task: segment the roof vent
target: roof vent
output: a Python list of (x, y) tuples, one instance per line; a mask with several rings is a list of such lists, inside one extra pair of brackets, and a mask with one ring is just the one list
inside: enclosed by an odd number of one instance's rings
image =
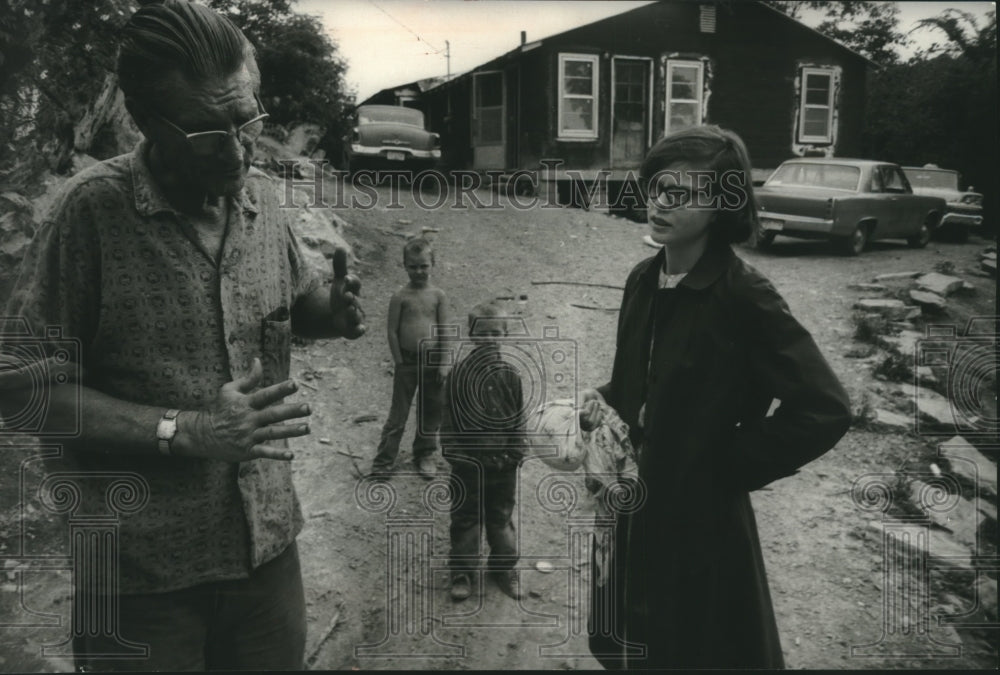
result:
[(716, 29), (716, 9), (714, 5), (703, 5), (700, 6), (700, 31), (703, 33), (715, 33)]

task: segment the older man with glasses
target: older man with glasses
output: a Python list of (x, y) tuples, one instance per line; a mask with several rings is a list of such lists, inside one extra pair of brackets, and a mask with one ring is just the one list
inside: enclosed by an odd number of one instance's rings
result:
[[(120, 519), (117, 577), (100, 590), (114, 608), (96, 626), (89, 612), (74, 612), (73, 644), (78, 667), (90, 670), (302, 669), (306, 614), (295, 538), (304, 523), (292, 483), (288, 439), (308, 434), (309, 403), (285, 401), (297, 391), (289, 376), (290, 336), (358, 338), (366, 329), (358, 300), (359, 280), (347, 273), (342, 251), (335, 256), (333, 285), (325, 285), (305, 263), (272, 179), (250, 166), (255, 143), (267, 115), (257, 94), (261, 78), (249, 42), (231, 22), (208, 8), (185, 0), (145, 1), (123, 29), (117, 71), (128, 109), (145, 137), (132, 153), (98, 163), (69, 180), (31, 245), (5, 314), (25, 319), (41, 335), (46, 326), (61, 326), (62, 335), (79, 341), (81, 382), (48, 386), (49, 424), (57, 424), (79, 408), (81, 431), (51, 465), (98, 478), (81, 482), (82, 500), (103, 499), (100, 476), (138, 475), (149, 492), (145, 507)], [(6, 405), (18, 405), (18, 394), (7, 389)]]

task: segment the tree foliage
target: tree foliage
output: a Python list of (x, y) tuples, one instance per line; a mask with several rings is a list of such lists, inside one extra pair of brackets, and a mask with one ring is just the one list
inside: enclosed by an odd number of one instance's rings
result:
[(920, 22), (922, 27), (942, 30), (946, 40), (921, 53), (906, 63), (897, 63), (873, 73), (869, 80), (864, 143), (868, 156), (909, 165), (935, 164), (960, 171), (967, 182), (984, 194), (985, 223), (991, 228), (996, 225), (998, 173), (994, 155), (998, 140), (996, 123), (997, 109), (996, 12), (989, 12), (984, 27), (969, 13), (946, 10), (942, 15)]
[(114, 70), (115, 45), (114, 34), (136, 7), (130, 0), (93, 0), (85, 4), (75, 0), (7, 0), (7, 11), (0, 12), (0, 116), (0, 172), (6, 174), (12, 171), (15, 159), (37, 153), (39, 161), (49, 159), (55, 168), (61, 168), (73, 145), (73, 123), (81, 118), (100, 92), (105, 76)]
[(295, 13), (292, 8), (293, 0), (209, 0), (209, 5), (224, 13), (240, 27), (254, 45), (261, 74), (261, 95), (272, 121), (287, 126), (303, 122), (312, 122), (320, 125), (325, 133), (319, 144), (330, 154), (336, 150), (337, 142), (347, 129), (348, 110), (353, 103), (354, 94), (348, 88), (344, 80), (347, 64), (339, 54), (336, 45), (325, 32), (319, 17)]
[[(20, 188), (42, 169), (68, 170), (73, 149), (107, 157), (99, 148), (73, 146), (80, 141), (74, 127), (94, 109), (107, 79), (114, 72), (118, 31), (139, 6), (135, 0), (0, 0), (0, 185)], [(325, 128), (329, 139), (339, 138), (346, 126), (345, 111), (354, 99), (343, 80), (346, 64), (317, 18), (296, 13), (293, 8), (295, 0), (202, 0), (229, 16), (245, 32), (257, 50), (262, 77), (262, 96), (274, 122), (288, 126), (300, 122), (314, 122)]]
[(997, 30), (995, 9), (986, 14), (985, 25), (981, 27), (974, 14), (955, 9), (947, 9), (939, 16), (920, 20), (915, 30), (924, 30), (937, 29), (945, 34), (947, 40), (944, 44), (934, 43), (917, 57), (923, 58), (942, 53), (952, 56), (964, 58), (973, 63), (985, 66), (996, 65), (997, 53)]
[(896, 63), (900, 59), (895, 47), (905, 47), (909, 42), (909, 38), (899, 30), (899, 9), (896, 3), (876, 0), (862, 0), (846, 2), (835, 2), (827, 0), (764, 0), (771, 6), (797, 19), (801, 19), (804, 10), (813, 10), (821, 12), (825, 18), (816, 28), (819, 32), (864, 55), (881, 65)]

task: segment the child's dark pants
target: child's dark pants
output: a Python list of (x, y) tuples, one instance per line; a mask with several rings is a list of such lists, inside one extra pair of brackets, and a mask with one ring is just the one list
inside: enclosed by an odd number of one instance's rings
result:
[(490, 550), (487, 568), (492, 571), (511, 570), (518, 560), (518, 545), (512, 518), (515, 503), (517, 468), (483, 469), (473, 461), (454, 461), (452, 467), (450, 479), (454, 484), (452, 494), (459, 498), (464, 495), (457, 507), (452, 511), (450, 530), (451, 549), (449, 566), (454, 571), (470, 571), (478, 568), (481, 552), (482, 529), (484, 524)]

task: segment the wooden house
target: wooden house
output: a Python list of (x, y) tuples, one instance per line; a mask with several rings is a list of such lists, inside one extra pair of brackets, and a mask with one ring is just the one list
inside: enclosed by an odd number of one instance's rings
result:
[(873, 65), (867, 58), (761, 2), (704, 2), (669, 0), (651, 4), (529, 43), (522, 34), (519, 47), (470, 71), (412, 95), (416, 87), (407, 87), (408, 104), (424, 109), (429, 129), (442, 135), (442, 159), (446, 168), (481, 170), (540, 170), (543, 160), (558, 161), (557, 180), (572, 175), (591, 180), (602, 173), (617, 181), (636, 170), (647, 149), (662, 135), (696, 124), (713, 123), (736, 131), (746, 142), (759, 181), (786, 159), (798, 156), (859, 156), (867, 69)]

